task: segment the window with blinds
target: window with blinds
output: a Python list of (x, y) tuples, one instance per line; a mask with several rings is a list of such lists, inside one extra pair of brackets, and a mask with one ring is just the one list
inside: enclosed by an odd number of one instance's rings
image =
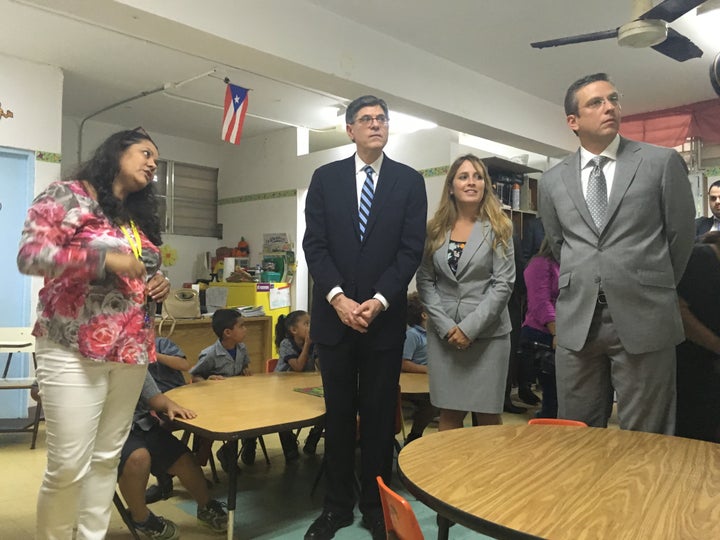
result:
[(218, 169), (170, 161), (159, 161), (155, 179), (160, 202), (161, 219), (164, 224), (164, 232), (172, 234), (208, 237), (219, 237), (219, 228), (217, 224), (217, 185)]

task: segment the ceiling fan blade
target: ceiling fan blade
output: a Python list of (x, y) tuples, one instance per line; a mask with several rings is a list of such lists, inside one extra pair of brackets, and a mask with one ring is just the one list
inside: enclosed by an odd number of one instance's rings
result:
[(601, 40), (613, 38), (616, 38), (618, 34), (618, 27), (616, 29), (573, 36), (531, 43), (531, 47), (540, 49), (550, 47)]
[(658, 19), (668, 22), (672, 22), (683, 15), (706, 1), (707, 0), (664, 0), (639, 17), (639, 19)]
[(703, 51), (693, 43), (690, 39), (674, 30), (668, 27), (668, 36), (666, 40), (659, 44), (652, 47), (655, 50), (677, 61), (682, 62), (694, 58), (699, 58), (703, 56)]

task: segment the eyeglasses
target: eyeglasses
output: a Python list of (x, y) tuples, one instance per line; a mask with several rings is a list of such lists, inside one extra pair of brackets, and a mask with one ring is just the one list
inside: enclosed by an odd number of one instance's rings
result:
[(381, 126), (386, 126), (389, 122), (389, 118), (382, 114), (375, 116), (365, 115), (360, 117), (356, 119), (353, 123), (357, 123), (364, 127), (368, 127), (372, 125), (373, 121), (375, 121)]
[(592, 110), (596, 110), (603, 106), (606, 102), (610, 105), (614, 107), (619, 106), (621, 96), (618, 94), (613, 94), (605, 98), (598, 97), (591, 100), (583, 106)]

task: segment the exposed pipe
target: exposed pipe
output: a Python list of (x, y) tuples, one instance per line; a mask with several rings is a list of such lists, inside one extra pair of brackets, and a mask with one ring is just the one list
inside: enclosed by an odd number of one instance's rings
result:
[(94, 117), (107, 111), (132, 101), (167, 90), (169, 88), (178, 88), (198, 79), (215, 73), (216, 69), (212, 69), (201, 74), (196, 75), (176, 83), (166, 83), (162, 86), (149, 91), (144, 91), (132, 97), (120, 101), (103, 108), (83, 118), (80, 124), (78, 134), (78, 146), (77, 159), (78, 163), (82, 163), (82, 149), (83, 133), (85, 122)]
[[(270, 118), (246, 112), (246, 116), (258, 119), (285, 125), (290, 127), (301, 128), (314, 132), (320, 133), (334, 131), (336, 128), (321, 129), (317, 129), (299, 125), (284, 121)], [(162, 94), (173, 99), (190, 103), (202, 105), (217, 109), (224, 110), (224, 107), (216, 104), (196, 99), (177, 95), (166, 91)]]

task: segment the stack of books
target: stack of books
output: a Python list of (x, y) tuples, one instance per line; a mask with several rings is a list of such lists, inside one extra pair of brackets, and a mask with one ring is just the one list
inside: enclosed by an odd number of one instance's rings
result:
[(265, 316), (265, 312), (263, 306), (242, 306), (235, 308), (240, 312), (243, 317), (248, 317)]

